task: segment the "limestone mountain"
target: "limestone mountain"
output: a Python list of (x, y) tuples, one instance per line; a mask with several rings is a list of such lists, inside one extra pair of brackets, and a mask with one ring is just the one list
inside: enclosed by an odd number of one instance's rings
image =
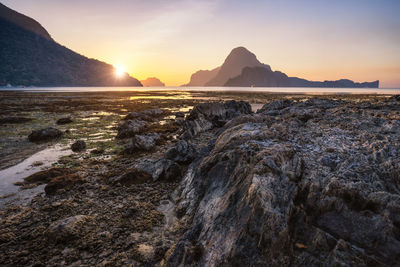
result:
[(141, 80), (140, 82), (141, 82), (143, 86), (148, 87), (163, 87), (166, 85), (157, 78), (155, 77), (150, 77), (145, 80)]
[(271, 68), (267, 65), (264, 65), (257, 59), (255, 55), (243, 47), (238, 47), (233, 49), (223, 63), (215, 77), (214, 77), (205, 84), (207, 86), (223, 86), (229, 79), (234, 77), (240, 75), (244, 67), (260, 67)]
[(336, 87), (359, 88), (379, 88), (379, 81), (358, 83), (347, 79), (343, 79), (335, 81), (310, 81), (305, 79), (294, 77), (289, 77), (285, 73), (278, 71), (273, 71), (270, 66), (260, 62), (255, 55), (243, 47), (238, 47), (233, 49), (224, 62), (222, 66), (209, 71), (199, 71), (193, 74), (190, 81), (186, 86), (222, 86), (245, 87), (249, 87), (253, 86), (258, 87)]
[(247, 67), (243, 69), (241, 74), (235, 77), (230, 79), (226, 82), (224, 86), (248, 87), (252, 86), (257, 87), (304, 87), (343, 88), (379, 88), (379, 81), (358, 83), (347, 79), (343, 79), (334, 81), (308, 81), (308, 80), (295, 77), (288, 77), (286, 74), (279, 71), (273, 71), (270, 69), (259, 67)]
[(0, 4), (0, 86), (8, 84), (14, 85), (37, 86), (142, 86), (138, 80), (126, 74), (121, 77), (116, 77), (114, 66), (94, 59), (90, 59), (75, 52), (55, 42), (50, 35), (39, 23), (32, 19), (8, 8)]
[(213, 78), (216, 76), (219, 71), (221, 67), (218, 67), (211, 70), (200, 70), (195, 73), (191, 75), (190, 82), (183, 86), (203, 86)]

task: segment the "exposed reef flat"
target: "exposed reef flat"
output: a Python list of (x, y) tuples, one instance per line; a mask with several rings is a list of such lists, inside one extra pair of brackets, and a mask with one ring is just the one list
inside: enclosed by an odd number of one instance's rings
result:
[[(0, 125), (1, 165), (2, 171), (45, 148), (60, 146), (69, 151), (71, 144), (84, 140), (85, 149), (71, 151), (51, 165), (40, 170), (41, 160), (31, 164), (40, 172), (27, 172), (26, 178), (14, 181), (17, 189), (13, 196), (3, 196), (1, 200), (0, 243), (1, 265), (66, 265), (203, 266), (289, 266), (368, 266), (392, 266), (400, 261), (400, 103), (397, 97), (358, 95), (313, 96), (255, 93), (167, 92), (35, 93), (1, 92), (0, 117), (30, 118), (17, 123), (7, 119)], [(64, 134), (56, 139), (29, 143), (28, 136), (32, 131), (53, 126)], [(27, 202), (18, 201), (18, 193), (34, 189), (37, 195)], [(72, 118), (68, 124), (57, 124), (59, 118)], [(129, 133), (116, 138), (120, 132), (127, 129)]]

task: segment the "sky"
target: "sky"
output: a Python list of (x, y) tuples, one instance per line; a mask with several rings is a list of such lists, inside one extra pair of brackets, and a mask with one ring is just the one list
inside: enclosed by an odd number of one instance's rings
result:
[(157, 77), (169, 86), (178, 86), (188, 82), (191, 74), (200, 69), (211, 69), (221, 65), (231, 50), (238, 46), (244, 46), (256, 55), (261, 62), (271, 65), (272, 69), (282, 71), (289, 75), (314, 80), (332, 80), (347, 78), (357, 81), (371, 81), (380, 79), (380, 88), (400, 88), (400, 0), (256, 0), (252, 1), (236, 0), (78, 0), (0, 0), (4, 4), (17, 11), (33, 18), (43, 25), (57, 42), (83, 55), (125, 68), (130, 75), (141, 80), (150, 77)]

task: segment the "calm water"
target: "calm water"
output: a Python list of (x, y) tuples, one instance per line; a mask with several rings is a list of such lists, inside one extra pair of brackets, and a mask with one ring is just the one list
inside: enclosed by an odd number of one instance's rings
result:
[(283, 87), (33, 87), (31, 88), (0, 88), (0, 91), (12, 91), (35, 92), (95, 92), (118, 91), (189, 91), (224, 92), (255, 92), (278, 93), (314, 94), (320, 95), (323, 94), (386, 94), (391, 95), (396, 94), (400, 94), (400, 88), (396, 89), (366, 88), (311, 88), (291, 87), (287, 88)]

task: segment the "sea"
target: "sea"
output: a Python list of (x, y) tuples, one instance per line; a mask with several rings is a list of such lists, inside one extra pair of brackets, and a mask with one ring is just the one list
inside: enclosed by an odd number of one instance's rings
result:
[(388, 95), (393, 95), (400, 94), (400, 88), (324, 88), (284, 87), (1, 87), (0, 91), (10, 91), (33, 92), (99, 92), (122, 91), (128, 92), (131, 91), (147, 91), (168, 92), (172, 91), (193, 92), (242, 92), (267, 93), (300, 94), (320, 95), (343, 94), (365, 94)]

